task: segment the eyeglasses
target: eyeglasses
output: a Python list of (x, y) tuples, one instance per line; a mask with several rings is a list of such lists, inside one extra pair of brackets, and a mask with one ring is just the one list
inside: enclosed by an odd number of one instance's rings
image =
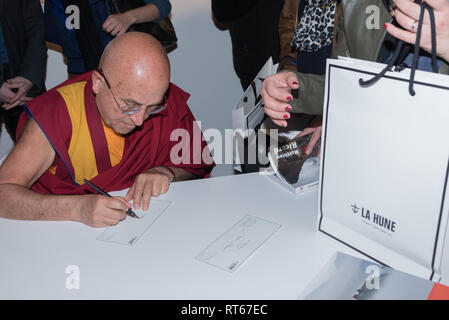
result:
[[(132, 115), (141, 111), (142, 109), (141, 107), (131, 106), (126, 105), (122, 107), (120, 107), (120, 105), (114, 93), (113, 92), (110, 84), (103, 72), (101, 68), (97, 68), (96, 71), (104, 78), (105, 82), (113, 97), (116, 103), (118, 108), (123, 115)], [(167, 107), (166, 97), (164, 96), (163, 104), (158, 106), (151, 106), (145, 107), (145, 114), (147, 115), (151, 115), (156, 114), (166, 109)]]

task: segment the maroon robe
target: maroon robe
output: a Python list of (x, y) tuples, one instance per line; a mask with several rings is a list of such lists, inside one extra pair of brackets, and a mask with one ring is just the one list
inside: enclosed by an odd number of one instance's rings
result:
[[(131, 187), (137, 175), (144, 172), (153, 167), (166, 166), (181, 168), (193, 174), (198, 178), (208, 177), (214, 165), (205, 141), (194, 141), (194, 118), (186, 102), (190, 95), (175, 85), (171, 83), (166, 94), (167, 100), (167, 109), (157, 114), (151, 116), (140, 126), (126, 136), (122, 158), (118, 165), (111, 167), (108, 148), (100, 115), (96, 106), (91, 77), (92, 72), (89, 72), (67, 81), (38, 97), (26, 105), (26, 111), (21, 117), (17, 130), (17, 137), (19, 137), (24, 127), (27, 117), (33, 117), (44, 132), (56, 152), (55, 158), (56, 170), (55, 174), (47, 171), (32, 185), (31, 189), (40, 193), (63, 194), (80, 194), (93, 193), (91, 189), (85, 184), (79, 185), (74, 181), (74, 170), (68, 153), (72, 132), (72, 126), (69, 114), (64, 100), (56, 89), (69, 84), (80, 81), (86, 81), (85, 89), (85, 100), (86, 116), (95, 154), (98, 175), (89, 180), (106, 192), (120, 190)], [(179, 128), (187, 130), (190, 135), (190, 154), (188, 163), (173, 164), (170, 159), (170, 150), (181, 141), (170, 141), (170, 135), (172, 131)], [(203, 154), (207, 155), (206, 164), (203, 160)], [(196, 134), (202, 138), (202, 133)]]

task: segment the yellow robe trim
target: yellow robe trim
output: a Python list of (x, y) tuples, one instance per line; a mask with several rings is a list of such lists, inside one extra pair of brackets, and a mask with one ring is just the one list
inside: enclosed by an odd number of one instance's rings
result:
[[(75, 181), (80, 184), (84, 183), (83, 179), (90, 179), (99, 174), (97, 169), (94, 150), (87, 121), (84, 102), (84, 88), (87, 82), (78, 82), (56, 89), (61, 95), (65, 102), (70, 116), (72, 127), (72, 133), (68, 153), (74, 169), (74, 173)], [(102, 122), (108, 146), (111, 165), (115, 166), (122, 160), (124, 145), (124, 137), (115, 133), (112, 129), (108, 127)], [(54, 167), (49, 169), (54, 175), (56, 168)]]
[(121, 160), (123, 155), (124, 147), (125, 140), (124, 137), (116, 133), (113, 129), (109, 127), (102, 121), (103, 126), (107, 142), (110, 158), (112, 168), (113, 167), (118, 164)]

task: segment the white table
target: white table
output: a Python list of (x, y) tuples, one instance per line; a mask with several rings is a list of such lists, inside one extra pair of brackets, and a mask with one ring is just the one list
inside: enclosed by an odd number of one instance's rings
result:
[[(317, 191), (310, 191), (296, 197), (274, 181), (256, 173), (250, 174), (174, 183), (167, 194), (159, 199), (173, 201), (170, 207), (133, 247), (129, 247), (95, 240), (105, 230), (92, 228), (76, 222), (37, 222), (0, 219), (0, 299), (107, 299), (111, 298), (124, 299), (295, 299), (337, 250), (359, 256), (358, 254), (316, 231), (317, 203)], [(196, 260), (195, 256), (226, 230), (247, 214), (249, 214), (281, 224), (281, 229), (232, 274)], [(80, 273), (80, 289), (67, 290), (65, 269), (70, 265), (78, 265)]]

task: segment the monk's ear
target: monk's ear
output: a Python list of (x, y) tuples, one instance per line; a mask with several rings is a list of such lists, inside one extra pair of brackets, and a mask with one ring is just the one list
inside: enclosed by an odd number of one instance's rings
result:
[(98, 94), (98, 93), (100, 89), (102, 84), (102, 80), (103, 80), (101, 76), (98, 72), (99, 71), (94, 70), (92, 73), (92, 89), (94, 93), (94, 94)]

